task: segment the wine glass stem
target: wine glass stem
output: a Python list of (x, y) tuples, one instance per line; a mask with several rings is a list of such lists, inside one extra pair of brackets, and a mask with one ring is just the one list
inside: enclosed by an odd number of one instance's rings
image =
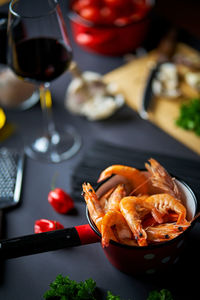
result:
[(51, 93), (49, 89), (50, 84), (46, 83), (45, 84), (40, 86), (40, 101), (43, 114), (43, 120), (44, 124), (45, 136), (50, 140), (48, 141), (52, 142), (53, 135), (54, 136), (58, 134), (56, 131), (54, 122), (53, 118), (52, 107), (52, 102)]

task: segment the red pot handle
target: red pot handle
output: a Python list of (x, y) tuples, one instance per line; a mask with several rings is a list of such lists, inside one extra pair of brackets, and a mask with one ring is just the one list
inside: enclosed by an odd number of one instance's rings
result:
[(90, 226), (89, 224), (84, 224), (86, 225), (80, 225), (75, 227), (76, 230), (78, 234), (81, 244), (82, 245), (88, 244), (95, 243), (100, 241), (100, 238), (94, 231)]
[(18, 237), (10, 239), (0, 240), (0, 259), (7, 259), (45, 252), (62, 249), (68, 247), (78, 246), (97, 242), (101, 240), (96, 233), (92, 230), (89, 224), (84, 225), (80, 225), (75, 227), (58, 230), (50, 231), (42, 233), (35, 234)]

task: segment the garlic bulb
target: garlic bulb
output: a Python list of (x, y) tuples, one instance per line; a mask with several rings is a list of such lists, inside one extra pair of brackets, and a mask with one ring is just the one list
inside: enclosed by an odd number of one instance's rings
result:
[(154, 79), (152, 83), (152, 87), (153, 93), (157, 96), (163, 96), (171, 98), (177, 97), (181, 95), (179, 88), (179, 81), (178, 74), (176, 66), (172, 63), (162, 63), (160, 67), (155, 79)]
[(65, 101), (65, 105), (68, 110), (73, 113), (84, 116), (90, 121), (105, 119), (109, 117), (119, 108), (124, 104), (124, 98), (121, 94), (117, 94), (117, 88), (115, 84), (108, 84), (103, 83), (101, 75), (97, 73), (87, 71), (82, 74), (84, 81), (79, 78), (73, 79), (68, 88), (66, 92)]

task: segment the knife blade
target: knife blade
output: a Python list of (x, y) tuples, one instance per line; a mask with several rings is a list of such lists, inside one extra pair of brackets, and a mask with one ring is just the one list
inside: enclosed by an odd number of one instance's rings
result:
[(142, 97), (140, 111), (139, 109), (139, 114), (142, 119), (147, 120), (149, 117), (148, 111), (150, 107), (153, 97), (152, 83), (156, 75), (160, 68), (161, 64), (171, 61), (172, 58), (175, 52), (176, 47), (177, 33), (177, 29), (172, 28), (168, 33), (161, 41), (158, 47), (158, 56), (157, 60), (155, 64), (151, 69), (148, 75)]
[(148, 111), (150, 107), (151, 101), (153, 97), (153, 93), (152, 86), (153, 81), (156, 76), (156, 75), (159, 70), (161, 63), (157, 63), (151, 70), (148, 76), (145, 86), (142, 98), (142, 102), (141, 107), (139, 113), (140, 117), (145, 120), (146, 120), (149, 118)]

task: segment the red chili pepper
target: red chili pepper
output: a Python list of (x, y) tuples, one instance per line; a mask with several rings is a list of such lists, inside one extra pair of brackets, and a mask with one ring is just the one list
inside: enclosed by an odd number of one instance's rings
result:
[(71, 210), (73, 207), (74, 209), (74, 203), (72, 199), (66, 192), (59, 188), (56, 188), (49, 192), (48, 197), (48, 201), (57, 212), (60, 213), (64, 214)]
[(63, 225), (56, 221), (52, 220), (45, 219), (35, 220), (34, 231), (35, 233), (39, 233), (55, 230), (59, 229), (63, 229), (64, 227)]

